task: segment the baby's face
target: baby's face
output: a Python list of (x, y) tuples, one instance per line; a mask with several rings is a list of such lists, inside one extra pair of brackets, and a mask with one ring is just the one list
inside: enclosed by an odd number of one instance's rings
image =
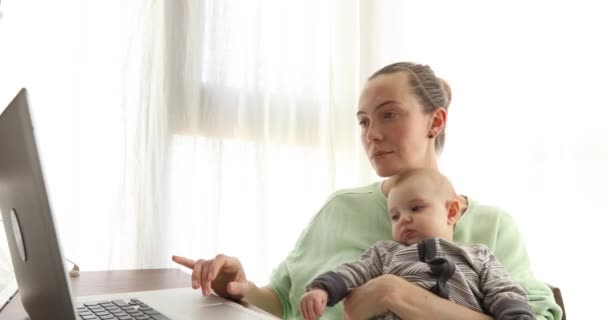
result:
[(451, 230), (452, 226), (448, 223), (448, 217), (447, 200), (442, 192), (437, 192), (430, 182), (421, 177), (414, 176), (410, 178), (392, 189), (389, 193), (388, 198), (389, 218), (391, 219), (393, 240), (397, 241), (406, 245), (413, 245), (427, 238), (442, 237), (451, 241)]

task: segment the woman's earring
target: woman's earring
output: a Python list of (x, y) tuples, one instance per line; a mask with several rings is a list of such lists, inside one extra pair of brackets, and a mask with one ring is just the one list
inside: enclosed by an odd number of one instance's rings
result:
[(427, 137), (430, 139), (434, 137), (432, 133), (429, 133)]

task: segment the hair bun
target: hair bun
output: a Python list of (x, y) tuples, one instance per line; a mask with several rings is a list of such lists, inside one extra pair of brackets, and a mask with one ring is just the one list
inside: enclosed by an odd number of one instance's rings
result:
[(446, 97), (446, 102), (444, 108), (448, 108), (451, 102), (452, 98), (452, 93), (450, 85), (449, 86), (448, 82), (441, 78), (439, 78), (441, 85), (442, 88), (445, 93)]

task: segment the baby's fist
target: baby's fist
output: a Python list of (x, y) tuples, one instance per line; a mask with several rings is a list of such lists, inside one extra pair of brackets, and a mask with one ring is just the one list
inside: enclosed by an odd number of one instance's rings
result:
[(316, 319), (322, 315), (325, 309), (327, 302), (328, 295), (325, 290), (315, 288), (303, 295), (300, 302), (300, 308), (301, 316), (306, 320), (312, 320)]

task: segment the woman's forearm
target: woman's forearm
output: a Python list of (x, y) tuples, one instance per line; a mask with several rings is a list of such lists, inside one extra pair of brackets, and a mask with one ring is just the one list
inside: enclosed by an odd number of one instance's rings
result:
[(403, 319), (412, 318), (413, 314), (415, 319), (459, 320), (492, 320), (493, 318), (489, 316), (470, 309), (446, 299), (437, 296), (429, 291), (419, 287), (411, 288), (420, 292), (415, 293), (410, 290), (407, 295), (397, 294), (387, 296), (385, 302), (389, 310)]
[(250, 281), (249, 284), (250, 287), (244, 299), (243, 300), (248, 303), (255, 305), (255, 306), (280, 318), (282, 318), (282, 306), (280, 301), (274, 290), (268, 287), (264, 287), (260, 288)]

